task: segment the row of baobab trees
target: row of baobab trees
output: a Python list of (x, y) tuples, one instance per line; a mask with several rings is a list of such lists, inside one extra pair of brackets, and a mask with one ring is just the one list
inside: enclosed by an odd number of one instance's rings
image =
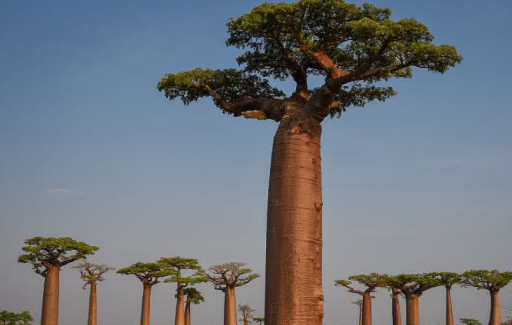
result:
[[(435, 287), (444, 286), (446, 290), (446, 325), (454, 325), (451, 298), (451, 288), (455, 285), (469, 286), (490, 292), (491, 306), (489, 325), (501, 325), (501, 314), (498, 292), (512, 280), (512, 272), (500, 272), (496, 270), (472, 270), (460, 274), (449, 272), (435, 272), (419, 274), (406, 274), (392, 275), (373, 273), (350, 276), (347, 280), (341, 279), (335, 281), (335, 285), (346, 287), (348, 291), (362, 296), (360, 325), (372, 325), (371, 305), (372, 293), (379, 288), (391, 289), (393, 325), (401, 325), (399, 294), (406, 299), (406, 325), (419, 325), (419, 299), (425, 291)], [(137, 262), (130, 266), (117, 270), (118, 274), (135, 276), (143, 285), (141, 316), (140, 325), (149, 325), (151, 290), (156, 283), (176, 283), (176, 302), (175, 325), (191, 325), (191, 304), (197, 304), (204, 300), (200, 292), (192, 286), (200, 283), (211, 282), (216, 290), (224, 291), (224, 325), (237, 325), (235, 289), (244, 286), (260, 276), (245, 267), (245, 263), (226, 263), (213, 266), (205, 272), (196, 259), (177, 257), (163, 257), (151, 263)], [(88, 325), (97, 325), (97, 309), (96, 290), (97, 282), (103, 281), (103, 274), (114, 269), (104, 265), (94, 264), (83, 260), (92, 255), (100, 248), (66, 237), (61, 238), (47, 237), (33, 237), (24, 241), (27, 246), (21, 248), (26, 254), (20, 255), (18, 259), (19, 263), (30, 263), (35, 271), (45, 278), (41, 318), (41, 325), (58, 325), (59, 285), (59, 273), (61, 267), (79, 260), (83, 261), (74, 267), (79, 269), (81, 277), (85, 282), (84, 287), (90, 286)], [(353, 286), (357, 283), (365, 288), (359, 290)]]

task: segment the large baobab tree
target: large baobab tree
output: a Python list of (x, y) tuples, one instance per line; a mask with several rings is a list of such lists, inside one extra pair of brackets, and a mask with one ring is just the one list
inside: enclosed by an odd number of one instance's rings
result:
[(419, 297), (427, 290), (442, 285), (431, 273), (425, 273), (423, 274), (401, 274), (394, 276), (388, 277), (388, 285), (397, 288), (404, 296), (406, 300), (406, 325), (420, 325), (419, 304)]
[(141, 312), (141, 318), (140, 325), (150, 325), (150, 308), (151, 290), (154, 285), (160, 282), (160, 278), (175, 274), (175, 271), (166, 267), (165, 265), (158, 263), (147, 263), (137, 262), (128, 267), (120, 269), (116, 272), (119, 274), (126, 275), (133, 275), (141, 281), (143, 285), (143, 292)]
[(29, 311), (22, 311), (21, 313), (17, 313), (11, 312), (4, 310), (3, 309), (0, 313), (0, 325), (30, 325), (33, 320), (32, 316), (30, 315)]
[(461, 279), (459, 274), (452, 272), (434, 272), (430, 274), (435, 277), (439, 283), (445, 287), (446, 295), (446, 325), (454, 325), (453, 313), (451, 295), (451, 290), (452, 286), (461, 282)]
[(88, 284), (90, 287), (89, 304), (88, 317), (88, 325), (97, 325), (97, 282), (101, 282), (105, 279), (103, 275), (107, 272), (116, 269), (108, 267), (104, 264), (96, 264), (85, 261), (73, 267), (80, 271), (80, 275), (81, 279), (85, 282), (82, 288), (85, 290)]
[(191, 323), (191, 304), (199, 304), (202, 302), (204, 302), (204, 298), (198, 290), (194, 288), (186, 288), (183, 290), (186, 297), (185, 310), (185, 325), (190, 325)]
[[(183, 258), (179, 257), (169, 257), (161, 258), (158, 262), (175, 271), (172, 276), (164, 280), (165, 283), (177, 283), (176, 293), (175, 325), (185, 325), (184, 312), (184, 289), (189, 285), (193, 285), (199, 283), (206, 282), (207, 280), (201, 267), (196, 259), (188, 258)], [(184, 276), (183, 271), (186, 270), (192, 270), (196, 272), (189, 276)]]
[[(362, 296), (362, 325), (372, 325), (372, 312), (371, 305), (372, 293), (376, 291), (377, 288), (381, 287), (387, 287), (388, 280), (388, 275), (383, 275), (376, 273), (371, 273), (367, 275), (362, 274), (362, 275), (349, 276), (348, 281), (340, 279), (335, 281), (335, 286), (342, 286), (348, 289), (349, 292), (358, 294), (358, 295)], [(352, 285), (352, 281), (359, 283), (367, 288), (363, 290), (359, 290), (355, 289)]]
[(246, 284), (259, 277), (260, 274), (252, 273), (252, 269), (243, 267), (247, 264), (245, 263), (239, 263), (234, 262), (230, 263), (226, 263), (212, 266), (207, 274), (209, 281), (213, 283), (216, 290), (223, 291), (225, 295), (224, 310), (224, 325), (237, 325), (235, 288)]
[(243, 321), (243, 325), (249, 325), (252, 323), (253, 319), (253, 312), (256, 311), (249, 306), (250, 305), (245, 304), (243, 305), (238, 305), (238, 309), (241, 314), (241, 318), (239, 320)]
[(512, 279), (512, 272), (500, 272), (497, 270), (471, 270), (463, 273), (461, 276), (461, 281), (464, 286), (469, 286), (477, 288), (479, 290), (488, 290), (491, 298), (490, 312), (489, 325), (501, 325), (501, 310), (498, 296), (500, 289), (506, 286)]
[(52, 237), (35, 237), (27, 239), (24, 243), (28, 245), (21, 248), (26, 254), (19, 255), (18, 262), (31, 264), (35, 272), (45, 278), (42, 304), (41, 321), (41, 325), (58, 325), (59, 290), (59, 275), (61, 267), (81, 259), (85, 259), (89, 255), (93, 254), (100, 248), (88, 245), (86, 243), (77, 241), (69, 237), (62, 237), (58, 238)]
[[(376, 86), (378, 82), (394, 78), (408, 78), (412, 76), (412, 67), (424, 68), (430, 71), (443, 73), (462, 60), (453, 46), (432, 44), (434, 38), (425, 25), (413, 19), (391, 20), (391, 10), (368, 4), (356, 5), (340, 0), (300, 0), (292, 3), (263, 3), (240, 17), (229, 19), (227, 45), (247, 50), (236, 59), (242, 69), (215, 70), (199, 68), (193, 70), (166, 74), (156, 87), (172, 100), (178, 98), (186, 105), (208, 95), (222, 112), (247, 118), (275, 121), (279, 123), (273, 144), (268, 193), (265, 296), (265, 317), (267, 325), (300, 325), (321, 324), (323, 317), (322, 264), (322, 208), (320, 138), (322, 121), (328, 116), (337, 117), (350, 106), (363, 106), (371, 100), (384, 100), (396, 94), (392, 88)], [(279, 80), (293, 79), (296, 89), (289, 96), (269, 84), (268, 77)], [(308, 76), (324, 76), (324, 81), (318, 84), (308, 80)]]

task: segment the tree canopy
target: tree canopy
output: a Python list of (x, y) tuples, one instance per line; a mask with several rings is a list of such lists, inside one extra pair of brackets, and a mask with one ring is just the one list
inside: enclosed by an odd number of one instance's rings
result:
[(176, 271), (168, 268), (164, 265), (160, 263), (147, 263), (137, 262), (128, 267), (120, 269), (116, 272), (119, 274), (128, 275), (132, 275), (136, 276), (139, 280), (145, 284), (152, 285), (159, 283), (160, 278), (175, 274)]
[(86, 261), (74, 266), (74, 268), (78, 269), (80, 273), (80, 277), (85, 283), (83, 287), (85, 289), (87, 285), (89, 285), (95, 282), (100, 282), (104, 280), (104, 274), (111, 270), (115, 270), (115, 268), (111, 268), (104, 264), (96, 264)]
[(48, 268), (52, 266), (60, 267), (81, 259), (85, 259), (88, 255), (92, 255), (100, 248), (88, 245), (84, 242), (76, 241), (69, 237), (62, 237), (58, 238), (52, 237), (34, 237), (26, 240), (23, 242), (29, 246), (22, 247), (22, 250), (28, 254), (19, 255), (18, 262), (21, 263), (31, 263), (35, 272), (43, 276), (46, 276)]
[[(388, 276), (383, 274), (373, 273), (368, 274), (364, 274), (351, 276), (346, 280), (335, 280), (335, 286), (342, 286), (347, 288), (349, 292), (361, 294), (374, 292), (376, 288), (381, 287), (387, 287), (388, 280)], [(352, 285), (352, 281), (364, 285), (368, 289), (360, 290), (356, 290)]]
[(461, 282), (461, 277), (459, 274), (452, 272), (433, 272), (429, 274), (434, 277), (440, 284), (440, 285), (444, 285), (445, 287), (450, 288), (455, 284), (460, 284)]
[(481, 325), (481, 322), (479, 320), (468, 318), (461, 318), (459, 319), (460, 323), (467, 325)]
[(442, 285), (435, 276), (431, 273), (425, 273), (421, 274), (401, 274), (394, 276), (388, 277), (388, 282), (389, 286), (397, 288), (406, 296), (413, 294), (419, 296), (421, 296), (423, 292), (429, 289)]
[(229, 263), (225, 263), (213, 266), (209, 269), (209, 273), (207, 274), (208, 280), (214, 284), (214, 288), (217, 290), (225, 291), (226, 287), (237, 287), (242, 286), (246, 284), (259, 277), (261, 275), (254, 273), (252, 273), (252, 269), (243, 267), (247, 264), (246, 263), (234, 262)]
[(22, 311), (21, 313), (17, 313), (11, 312), (4, 310), (3, 309), (0, 313), (0, 325), (30, 325), (33, 320), (32, 316), (30, 315), (29, 311)]
[[(185, 287), (190, 284), (192, 285), (208, 281), (197, 259), (189, 258), (183, 258), (179, 257), (166, 257), (160, 258), (157, 262), (171, 269), (175, 272), (163, 281), (166, 283), (178, 283), (181, 287)], [(182, 270), (195, 270), (196, 272), (189, 276), (183, 276)]]
[(189, 301), (194, 304), (200, 304), (200, 303), (205, 301), (203, 296), (202, 295), (196, 288), (190, 287), (192, 288), (186, 288), (183, 290), (185, 295), (187, 296), (187, 301)]
[(495, 269), (493, 270), (473, 270), (467, 271), (462, 274), (462, 282), (464, 286), (471, 286), (476, 288), (480, 290), (484, 289), (487, 290), (497, 292), (511, 281), (512, 281), (512, 272), (501, 272)]

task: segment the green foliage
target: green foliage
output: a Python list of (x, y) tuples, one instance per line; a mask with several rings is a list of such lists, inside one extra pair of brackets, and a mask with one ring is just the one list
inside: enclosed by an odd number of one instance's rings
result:
[(226, 287), (234, 288), (244, 285), (261, 276), (255, 273), (251, 274), (253, 269), (243, 267), (247, 264), (246, 263), (234, 262), (230, 263), (225, 263), (212, 266), (209, 270), (209, 274), (206, 274), (208, 280), (214, 284), (214, 288), (217, 290), (225, 291)]
[(191, 288), (193, 287), (189, 288), (186, 288), (183, 290), (185, 295), (187, 296), (187, 300), (189, 300), (190, 298), (191, 303), (196, 304), (200, 304), (200, 303), (205, 301), (204, 298), (200, 292), (195, 288)]
[(126, 275), (133, 275), (137, 277), (141, 281), (146, 284), (154, 284), (158, 283), (160, 278), (176, 274), (176, 271), (167, 267), (166, 265), (159, 263), (147, 263), (137, 262), (128, 267), (120, 269), (116, 272), (119, 274)]
[[(184, 286), (189, 284), (193, 285), (199, 283), (207, 282), (208, 280), (204, 272), (199, 264), (197, 259), (187, 258), (183, 258), (179, 257), (174, 257), (160, 258), (157, 262), (175, 271), (170, 277), (164, 280), (165, 283), (178, 283)], [(196, 270), (196, 272), (190, 276), (183, 276), (182, 270)]]
[(253, 321), (260, 323), (260, 324), (265, 321), (265, 318), (261, 317), (255, 317), (254, 316)]
[(368, 288), (364, 292), (373, 292), (375, 288), (382, 287), (387, 287), (388, 281), (389, 276), (384, 274), (371, 273), (369, 274), (364, 274), (349, 276), (347, 280), (339, 279), (341, 280), (335, 280), (335, 286), (341, 286), (346, 287), (349, 291), (354, 293), (363, 294), (363, 291), (356, 290), (352, 286), (352, 282), (356, 282)]
[(461, 318), (459, 319), (460, 323), (461, 323), (465, 325), (482, 325), (481, 322), (475, 319), (467, 318)]
[(0, 324), (3, 325), (30, 325), (33, 320), (32, 316), (30, 315), (29, 311), (24, 311), (20, 313), (9, 312), (9, 311), (4, 310), (0, 312)]
[(429, 289), (442, 285), (442, 284), (436, 277), (434, 273), (425, 273), (421, 274), (401, 274), (394, 276), (388, 276), (387, 281), (389, 287), (394, 287), (399, 289), (404, 295), (408, 295), (413, 294), (420, 296), (423, 292)]
[(80, 277), (85, 283), (83, 287), (85, 291), (85, 289), (88, 284), (90, 284), (103, 281), (104, 279), (103, 275), (107, 272), (115, 269), (116, 268), (111, 268), (104, 264), (96, 264), (85, 261), (73, 267), (80, 271)]
[(463, 286), (471, 286), (476, 288), (480, 290), (484, 289), (490, 291), (497, 292), (511, 281), (512, 281), (512, 272), (500, 272), (495, 269), (493, 270), (472, 270), (465, 272), (461, 275), (462, 281)]
[(433, 272), (429, 274), (432, 276), (440, 282), (440, 284), (445, 286), (451, 288), (452, 285), (461, 283), (461, 277), (459, 274), (452, 272)]
[(35, 272), (43, 276), (46, 276), (48, 267), (53, 266), (63, 266), (77, 260), (84, 259), (89, 255), (93, 255), (99, 248), (95, 246), (90, 246), (83, 242), (79, 242), (69, 237), (53, 238), (55, 237), (32, 237), (23, 242), (29, 246), (22, 247), (23, 251), (28, 253), (19, 256), (18, 261), (20, 263), (31, 263)]

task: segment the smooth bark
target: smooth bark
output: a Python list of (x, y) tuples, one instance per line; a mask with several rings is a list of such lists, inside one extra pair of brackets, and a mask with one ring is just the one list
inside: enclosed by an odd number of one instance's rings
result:
[(454, 325), (453, 314), (451, 296), (451, 286), (447, 286), (449, 285), (445, 286), (446, 290), (446, 325)]
[(225, 291), (224, 315), (224, 325), (237, 325), (236, 306), (236, 302), (235, 291), (234, 287), (226, 286)]
[(489, 325), (501, 325), (501, 312), (498, 295), (498, 291), (490, 291), (491, 301), (491, 309), (490, 316)]
[(409, 325), (420, 325), (419, 310), (418, 301), (418, 295), (414, 294), (407, 294), (406, 297), (406, 324)]
[(59, 294), (59, 276), (60, 266), (53, 266), (53, 265), (47, 268), (47, 273), (45, 277), (44, 289), (42, 305), (41, 321), (41, 325), (58, 325), (58, 316)]
[(191, 315), (191, 299), (187, 298), (186, 304), (185, 307), (185, 325), (190, 325), (191, 323), (191, 319), (190, 321)]
[(371, 293), (366, 291), (363, 295), (363, 299), (362, 310), (363, 313), (362, 318), (362, 325), (372, 325), (372, 320)]
[(88, 325), (96, 325), (97, 323), (97, 298), (96, 289), (97, 285), (96, 281), (91, 281), (90, 286), (89, 308), (88, 321)]
[(398, 291), (397, 289), (393, 289), (392, 302), (392, 311), (393, 325), (401, 325), (401, 313), (399, 299)]
[[(322, 265), (322, 211), (320, 146), (321, 130), (320, 122), (308, 117), (296, 118), (284, 114), (274, 138), (271, 163), (268, 199), (266, 257), (265, 300), (265, 324), (270, 325), (301, 325), (322, 324), (323, 314)], [(287, 103), (287, 111), (303, 109), (297, 104)]]
[(150, 307), (151, 291), (152, 285), (150, 284), (144, 283), (143, 286), (143, 296), (142, 300), (141, 319), (141, 325), (149, 325), (150, 323)]
[(177, 286), (177, 295), (175, 313), (175, 325), (185, 325), (184, 314), (184, 293), (180, 283), (178, 283)]

